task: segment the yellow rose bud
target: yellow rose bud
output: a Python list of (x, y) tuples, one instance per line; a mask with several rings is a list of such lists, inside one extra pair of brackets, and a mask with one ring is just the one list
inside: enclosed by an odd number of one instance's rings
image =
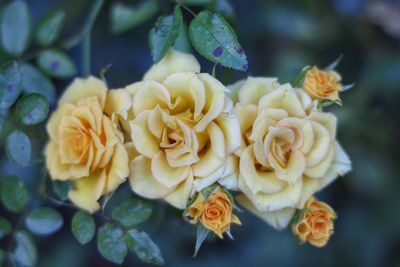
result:
[(309, 70), (307, 72), (304, 82), (303, 87), (304, 91), (308, 93), (312, 99), (326, 100), (337, 101), (340, 99), (339, 94), (343, 89), (341, 82), (341, 76), (337, 72), (333, 71), (327, 71), (321, 70), (314, 66)]
[(302, 214), (300, 219), (297, 223), (292, 225), (292, 230), (295, 235), (303, 242), (308, 242), (313, 245), (317, 247), (321, 247), (325, 246), (333, 232), (334, 224), (333, 226), (333, 221), (336, 217), (334, 210), (330, 206), (323, 202), (319, 201), (314, 197), (311, 197), (305, 205), (305, 210)]
[(115, 190), (126, 178), (129, 172), (128, 155), (123, 143), (123, 136), (108, 116), (104, 115), (104, 110), (107, 99), (107, 88), (102, 80), (92, 77), (86, 79), (76, 79), (67, 89), (59, 101), (59, 106), (49, 119), (47, 129), (50, 139), (45, 151), (47, 167), (53, 180), (71, 180), (74, 185), (69, 194), (70, 200), (79, 207), (94, 212), (99, 209), (98, 199), (103, 195)]
[(188, 209), (188, 215), (192, 218), (191, 222), (195, 224), (200, 221), (204, 227), (214, 232), (218, 237), (223, 238), (223, 234), (229, 229), (231, 224), (235, 223), (240, 225), (241, 223), (238, 217), (232, 213), (233, 206), (229, 198), (225, 192), (218, 187), (206, 200), (200, 192), (195, 200)]

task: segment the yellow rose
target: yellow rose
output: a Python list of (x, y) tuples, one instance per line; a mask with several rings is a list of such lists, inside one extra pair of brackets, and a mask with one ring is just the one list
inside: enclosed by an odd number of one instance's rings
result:
[(191, 223), (195, 224), (200, 221), (204, 227), (214, 232), (218, 237), (223, 238), (223, 233), (230, 229), (230, 226), (232, 223), (241, 224), (240, 220), (236, 215), (232, 213), (233, 207), (232, 203), (227, 195), (222, 189), (218, 187), (206, 200), (201, 193), (198, 194), (195, 200), (188, 209), (188, 215), (192, 218)]
[(101, 80), (93, 77), (86, 79), (76, 79), (67, 89), (60, 99), (58, 108), (51, 116), (47, 125), (47, 129), (50, 139), (45, 151), (48, 169), (52, 180), (69, 180), (73, 182), (73, 188), (69, 194), (70, 200), (78, 206), (89, 211), (94, 212), (99, 209), (98, 199), (103, 195), (113, 191), (125, 180), (129, 173), (127, 152), (123, 145), (123, 136), (109, 118), (103, 114), (104, 109), (107, 98), (107, 88)]
[(341, 83), (341, 76), (337, 72), (333, 71), (327, 71), (321, 70), (314, 66), (307, 71), (304, 81), (303, 88), (304, 90), (311, 98), (321, 100), (325, 100), (327, 99), (332, 101), (336, 101), (340, 100), (339, 96), (339, 92), (343, 91), (343, 87)]
[(321, 247), (325, 246), (333, 232), (334, 226), (333, 221), (336, 217), (334, 210), (330, 206), (323, 202), (319, 201), (312, 197), (306, 203), (304, 212), (302, 212), (301, 217), (297, 223), (292, 225), (292, 232), (303, 242), (308, 242), (313, 245), (317, 247)]
[(240, 197), (238, 202), (278, 229), (287, 226), (296, 208), (303, 208), (305, 201), (311, 197), (315, 192), (323, 188), (339, 175), (343, 175), (351, 169), (350, 160), (335, 140), (336, 134), (336, 117), (332, 114), (320, 111), (316, 107), (315, 102), (305, 93), (301, 90), (292, 88), (289, 84), (280, 85), (275, 78), (254, 78), (250, 77), (246, 81), (238, 83), (232, 87), (233, 98), (237, 100), (235, 111), (240, 124), (242, 136), (242, 146), (235, 153), (240, 159), (239, 168), (240, 172), (236, 182), (240, 191), (244, 193), (246, 197)]
[(239, 124), (233, 112), (232, 103), (225, 93), (226, 87), (215, 78), (205, 73), (200, 73), (200, 66), (193, 56), (172, 50), (160, 62), (152, 67), (146, 74), (143, 81), (131, 85), (126, 88), (133, 96), (132, 113), (133, 118), (130, 122), (131, 139), (139, 155), (131, 161), (129, 178), (133, 191), (144, 197), (153, 199), (162, 198), (177, 208), (184, 209), (187, 205), (190, 195), (214, 183), (219, 179), (233, 174), (235, 166), (231, 164), (229, 155), (239, 147), (241, 141)]

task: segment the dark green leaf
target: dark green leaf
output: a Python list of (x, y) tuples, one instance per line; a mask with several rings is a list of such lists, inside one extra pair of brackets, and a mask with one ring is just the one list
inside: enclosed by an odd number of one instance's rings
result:
[(66, 201), (68, 198), (68, 194), (72, 187), (72, 183), (69, 181), (52, 181), (52, 186), (54, 191), (57, 195), (62, 201)]
[(310, 67), (304, 67), (301, 72), (295, 77), (291, 83), (293, 87), (297, 88), (301, 88), (303, 86), (304, 80)]
[(23, 96), (17, 103), (16, 108), (16, 115), (18, 120), (22, 123), (26, 125), (32, 125), (37, 124), (45, 120), (48, 114), (49, 110), (49, 104), (46, 98), (39, 94), (34, 93), (28, 94)]
[(85, 211), (81, 210), (77, 212), (76, 212), (72, 219), (71, 226), (72, 232), (73, 234), (80, 244), (85, 244), (91, 241), (93, 238), (95, 234), (95, 222), (91, 214)]
[(194, 256), (196, 256), (197, 255), (200, 248), (204, 241), (207, 237), (210, 231), (206, 228), (200, 223), (197, 223), (197, 235), (195, 249)]
[(56, 93), (55, 88), (52, 82), (39, 70), (31, 64), (26, 63), (21, 65), (23, 90), (27, 93), (37, 93), (42, 95), (46, 97), (51, 104), (55, 103), (56, 99)]
[(244, 71), (247, 71), (248, 67), (246, 56), (237, 39), (235, 33), (228, 23), (220, 16), (207, 11), (202, 11), (191, 21), (189, 28), (189, 35), (193, 45), (198, 52), (209, 60), (226, 67)]
[(7, 254), (4, 250), (0, 249), (0, 266), (4, 266), (3, 265), (5, 258), (6, 260)]
[(48, 235), (53, 233), (57, 231), (62, 227), (63, 223), (63, 219), (60, 213), (52, 208), (44, 207), (40, 207), (30, 211), (27, 217), (25, 222), (28, 229), (37, 234), (44, 235)]
[(15, 56), (21, 55), (25, 50), (29, 44), (31, 33), (31, 16), (29, 8), (26, 2), (18, 0), (16, 1), (12, 1), (4, 8), (1, 20), (1, 42), (4, 49), (8, 54)]
[(218, 185), (218, 184), (215, 183), (205, 188), (201, 191), (201, 193), (205, 199), (209, 199), (207, 198), (217, 189)]
[(29, 164), (31, 155), (31, 143), (29, 137), (23, 132), (19, 130), (15, 130), (9, 135), (8, 136), (6, 142), (6, 151), (8, 156), (10, 160), (19, 165), (23, 167), (27, 166)]
[(188, 33), (188, 29), (185, 23), (182, 23), (181, 27), (179, 31), (179, 34), (175, 42), (174, 47), (176, 49), (180, 51), (190, 53), (192, 49)]
[(15, 249), (12, 253), (12, 260), (18, 264), (18, 266), (24, 266), (28, 267), (33, 266), (36, 264), (37, 258), (37, 251), (35, 243), (33, 239), (30, 235), (30, 234), (25, 231), (18, 231), (16, 235), (16, 245)]
[(175, 42), (179, 34), (183, 21), (182, 14), (179, 6), (176, 6), (174, 10), (173, 14), (166, 16), (160, 17), (151, 31), (149, 37), (149, 42), (154, 63), (156, 63), (162, 59), (170, 48)]
[(48, 49), (40, 53), (38, 59), (38, 64), (44, 72), (53, 77), (60, 78), (70, 78), (76, 74), (76, 67), (74, 63), (67, 54), (64, 53), (64, 52), (52, 49), (52, 50)]
[(8, 116), (9, 110), (7, 109), (0, 109), (0, 135), (3, 129), (3, 127), (6, 121), (6, 119)]
[(9, 221), (3, 217), (0, 216), (0, 238), (4, 237), (6, 235), (10, 234), (12, 230), (12, 227)]
[(47, 16), (42, 17), (38, 24), (35, 37), (37, 43), (41, 46), (48, 46), (57, 40), (61, 32), (64, 25), (65, 19), (65, 11), (61, 10), (55, 10), (46, 15)]
[(131, 227), (139, 224), (147, 220), (151, 216), (153, 208), (152, 204), (148, 202), (138, 199), (130, 199), (117, 207), (113, 210), (112, 214), (112, 218), (119, 221), (123, 225), (127, 227)]
[(164, 265), (164, 260), (161, 252), (159, 248), (151, 239), (146, 232), (140, 232), (135, 229), (131, 229), (126, 233), (125, 238), (128, 248), (132, 251), (138, 256), (140, 260), (144, 262), (149, 263), (160, 265)]
[(296, 225), (300, 220), (302, 217), (304, 213), (305, 212), (310, 210), (307, 208), (303, 208), (305, 209), (297, 209), (291, 221), (291, 225), (292, 224)]
[(24, 183), (20, 179), (19, 177), (15, 176), (7, 176), (1, 180), (0, 186), (1, 194), (1, 199), (4, 206), (9, 210), (15, 212), (20, 212), (25, 206), (28, 200), (28, 191)]
[(11, 62), (3, 65), (0, 69), (0, 109), (8, 108), (14, 104), (20, 94), (22, 90), (22, 74), (20, 66), (17, 62)]
[(158, 9), (158, 5), (156, 1), (152, 0), (146, 0), (139, 5), (135, 7), (118, 2), (112, 5), (110, 14), (111, 24), (111, 32), (115, 34), (119, 34), (125, 32), (146, 21), (152, 17), (156, 13)]
[(128, 249), (125, 243), (123, 231), (120, 229), (109, 223), (105, 223), (98, 231), (97, 236), (97, 247), (102, 256), (108, 260), (115, 263), (120, 264), (123, 262), (127, 254)]

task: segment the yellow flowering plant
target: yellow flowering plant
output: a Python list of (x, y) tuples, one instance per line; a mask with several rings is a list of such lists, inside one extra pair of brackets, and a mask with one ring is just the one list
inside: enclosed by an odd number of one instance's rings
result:
[[(59, 230), (64, 224), (63, 217), (55, 208), (66, 207), (77, 210), (71, 219), (71, 231), (79, 243), (86, 244), (96, 238), (97, 249), (103, 257), (114, 263), (121, 264), (130, 250), (144, 262), (162, 265), (164, 261), (161, 250), (140, 226), (153, 218), (152, 214), (167, 205), (183, 214), (188, 226), (196, 225), (195, 256), (210, 233), (221, 239), (227, 236), (233, 239), (235, 226), (247, 225), (238, 205), (277, 229), (287, 228), (291, 222), (292, 233), (303, 243), (307, 242), (318, 247), (326, 245), (333, 231), (334, 210), (327, 204), (315, 199), (315, 195), (352, 168), (350, 159), (337, 140), (337, 117), (321, 105), (328, 101), (340, 103), (339, 94), (349, 87), (341, 84), (341, 77), (334, 69), (338, 62), (323, 70), (316, 67), (305, 67), (292, 83), (280, 83), (276, 77), (247, 77), (230, 85), (225, 84), (215, 74), (204, 71), (193, 54), (182, 52), (173, 47), (184, 24), (181, 7), (195, 14), (179, 0), (171, 14), (159, 18), (150, 33), (149, 40), (153, 63), (141, 77), (115, 89), (107, 80), (104, 69), (98, 78), (90, 74), (90, 51), (85, 50), (90, 44), (90, 29), (105, 0), (99, 0), (93, 4), (87, 27), (89, 32), (66, 41), (63, 47), (71, 48), (83, 41), (85, 55), (80, 79), (76, 77), (77, 68), (64, 52), (48, 48), (41, 52), (36, 62), (43, 71), (51, 77), (72, 79), (57, 101), (42, 92), (21, 94), (22, 82), (28, 83), (36, 68), (18, 61), (27, 47), (14, 47), (5, 36), (1, 41), (8, 55), (18, 59), (4, 65), (0, 70), (0, 106), (8, 111), (15, 104), (16, 121), (6, 139), (6, 152), (11, 161), (22, 167), (35, 164), (42, 166), (43, 174), (35, 192), (30, 194), (24, 183), (16, 175), (1, 179), (0, 190), (2, 203), (11, 212), (21, 213), (21, 218), (13, 231), (7, 219), (0, 217), (0, 237), (10, 235), (10, 251), (6, 252), (9, 260), (19, 266), (34, 266), (37, 257), (33, 240), (28, 232), (20, 230), (21, 220), (25, 220), (28, 231), (41, 235), (48, 235)], [(205, 10), (194, 16), (189, 26), (190, 40), (198, 53), (216, 64), (246, 72), (249, 67), (246, 56), (232, 28), (221, 15)], [(56, 12), (40, 21), (36, 36), (39, 47), (49, 47), (58, 37), (59, 32), (44, 38), (55, 26), (63, 25), (65, 13)], [(43, 158), (32, 153), (34, 138), (24, 132), (26, 127), (41, 124)], [(29, 11), (26, 2), (18, 0), (6, 5), (4, 15), (8, 22), (16, 11), (28, 21)], [(116, 34), (126, 29), (117, 24), (112, 27)], [(31, 250), (21, 256), (22, 247)], [(21, 43), (29, 39), (27, 34)]]

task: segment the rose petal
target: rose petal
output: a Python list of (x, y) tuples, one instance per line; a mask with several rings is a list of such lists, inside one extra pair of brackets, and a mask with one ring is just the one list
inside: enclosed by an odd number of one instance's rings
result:
[(167, 160), (163, 151), (159, 151), (151, 160), (151, 170), (154, 177), (157, 181), (163, 185), (168, 188), (172, 188), (176, 186), (189, 176), (190, 166), (186, 166), (174, 168), (169, 165)]

